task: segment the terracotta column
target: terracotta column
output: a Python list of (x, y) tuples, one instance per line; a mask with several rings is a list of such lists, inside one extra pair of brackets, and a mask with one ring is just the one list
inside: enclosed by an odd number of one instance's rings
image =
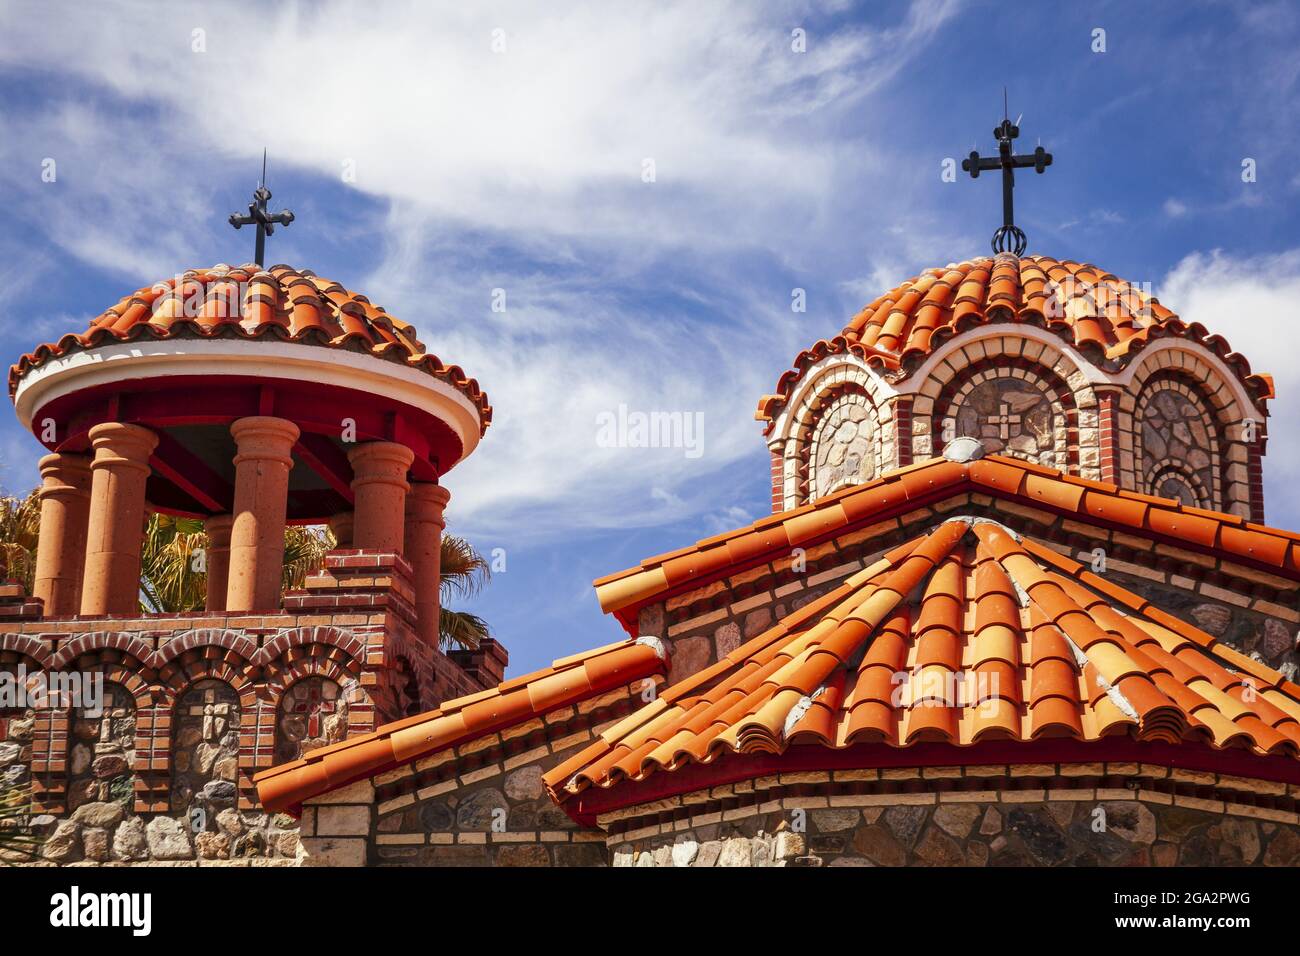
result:
[(42, 478), (39, 536), (33, 595), (44, 601), (44, 617), (76, 615), (80, 608), (90, 502), (91, 476), (91, 458), (85, 455), (49, 454), (38, 462)]
[(292, 467), (291, 449), (299, 437), (299, 429), (293, 422), (269, 416), (254, 416), (235, 421), (230, 428), (237, 445), (235, 494), (230, 544), (226, 611), (233, 612), (277, 609), (280, 600), (289, 472)]
[(409, 486), (405, 477), (414, 457), (409, 447), (391, 442), (370, 442), (355, 446), (347, 453), (355, 474), (351, 486), (355, 493), (353, 538), (352, 547), (359, 549), (400, 552), (403, 548), (405, 501)]
[(347, 549), (352, 547), (354, 523), (354, 511), (345, 511), (337, 514), (329, 519), (328, 525), (334, 537), (337, 549)]
[(82, 615), (131, 614), (138, 612), (141, 563), (142, 531), (145, 520), (145, 487), (150, 473), (149, 458), (158, 441), (157, 436), (143, 427), (115, 422), (96, 425), (88, 432), (94, 451), (83, 585), (80, 611)]
[(216, 515), (205, 520), (204, 528), (207, 538), (207, 545), (205, 554), (206, 576), (206, 610), (210, 612), (224, 612), (226, 608), (230, 563), (230, 553), (231, 537), (234, 519), (234, 515)]
[(412, 566), (418, 635), (432, 646), (438, 647), (440, 602), (440, 552), (442, 532), (445, 526), (444, 511), (451, 494), (445, 487), (431, 483), (417, 482), (412, 484), (406, 503), (404, 554)]

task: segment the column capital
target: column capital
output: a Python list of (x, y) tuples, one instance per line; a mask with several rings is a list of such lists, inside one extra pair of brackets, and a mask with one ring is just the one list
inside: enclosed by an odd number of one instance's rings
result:
[(90, 456), (65, 453), (54, 453), (42, 457), (38, 464), (42, 480), (41, 497), (60, 495), (77, 496), (88, 499), (90, 495), (92, 460)]
[(435, 522), (441, 527), (445, 527), (444, 511), (451, 497), (450, 491), (443, 486), (428, 482), (412, 482), (407, 497), (407, 522)]
[(406, 491), (409, 487), (405, 477), (415, 456), (409, 447), (395, 442), (375, 441), (355, 445), (346, 452), (354, 472), (352, 487), (378, 482), (399, 485)]
[(229, 428), (237, 446), (237, 453), (233, 461), (237, 467), (242, 460), (277, 460), (292, 466), (291, 449), (300, 436), (300, 430), (294, 422), (271, 416), (251, 416), (234, 421)]
[(93, 426), (88, 433), (94, 452), (94, 459), (91, 467), (96, 470), (113, 467), (139, 471), (147, 475), (151, 472), (147, 461), (159, 442), (155, 432), (141, 426), (116, 422), (109, 422)]

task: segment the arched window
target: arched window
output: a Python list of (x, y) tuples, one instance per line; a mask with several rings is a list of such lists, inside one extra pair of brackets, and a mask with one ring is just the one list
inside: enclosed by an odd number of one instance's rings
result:
[(1220, 435), (1208, 403), (1193, 384), (1174, 374), (1155, 376), (1145, 384), (1138, 403), (1138, 422), (1137, 446), (1140, 480), (1146, 493), (1175, 499), (1192, 506), (1218, 510), (1221, 506)]
[(240, 705), (238, 695), (228, 683), (214, 679), (203, 679), (192, 684), (179, 699), (173, 719), (174, 729), (172, 767), (171, 802), (174, 811), (187, 811), (196, 806), (204, 810), (203, 826), (195, 829), (214, 830), (216, 810), (235, 805), (239, 747)]
[(347, 735), (348, 707), (348, 695), (336, 681), (320, 676), (309, 676), (293, 684), (282, 696), (277, 713), (275, 750), (277, 763), (295, 760), (312, 751), (344, 739)]

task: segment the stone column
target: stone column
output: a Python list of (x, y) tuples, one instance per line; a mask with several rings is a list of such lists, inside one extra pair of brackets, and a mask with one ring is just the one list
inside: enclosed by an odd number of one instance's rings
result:
[(354, 447), (347, 453), (353, 468), (354, 478), (351, 486), (355, 493), (353, 538), (352, 547), (358, 549), (399, 552), (403, 550), (406, 493), (409, 489), (406, 474), (413, 460), (413, 452), (406, 446), (391, 442), (368, 442)]
[(234, 516), (229, 514), (208, 517), (204, 522), (207, 544), (205, 556), (207, 589), (205, 607), (208, 612), (219, 613), (226, 610), (230, 563), (230, 550)]
[(411, 487), (406, 503), (404, 546), (405, 556), (412, 566), (418, 635), (431, 646), (437, 647), (439, 640), (440, 589), (440, 553), (442, 532), (445, 526), (444, 511), (451, 494), (445, 487), (432, 483), (415, 482)]
[(91, 495), (86, 537), (86, 554), (80, 613), (84, 615), (133, 614), (138, 612), (141, 563), (142, 531), (145, 520), (145, 488), (150, 472), (149, 459), (158, 441), (157, 436), (144, 427), (115, 422), (96, 425), (88, 432), (95, 452), (92, 467)]
[(354, 524), (354, 512), (350, 511), (337, 513), (329, 519), (328, 525), (336, 541), (336, 549), (347, 549), (352, 547)]
[(86, 552), (86, 540), (90, 506), (91, 460), (88, 455), (56, 454), (44, 456), (39, 463), (42, 479), (39, 536), (33, 595), (44, 601), (44, 617), (76, 615), (80, 610), (82, 583)]
[(289, 472), (292, 467), (291, 449), (299, 437), (299, 428), (291, 421), (268, 416), (254, 416), (235, 421), (230, 428), (238, 449), (234, 460), (236, 475), (233, 521), (231, 532), (226, 610), (233, 613), (276, 609), (280, 600)]

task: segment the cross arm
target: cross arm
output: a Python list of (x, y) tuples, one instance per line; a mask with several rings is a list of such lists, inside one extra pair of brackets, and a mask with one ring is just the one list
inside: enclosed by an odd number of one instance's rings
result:
[(1009, 158), (1011, 165), (1015, 168), (1034, 168), (1041, 173), (1046, 167), (1051, 165), (1053, 160), (1052, 154), (1046, 152), (1042, 147), (1038, 147), (1033, 154), (1015, 155)]
[(980, 171), (995, 170), (1001, 168), (1001, 157), (980, 157), (977, 152), (973, 151), (968, 158), (964, 159), (961, 164), (962, 169), (971, 173), (972, 178), (977, 178)]

